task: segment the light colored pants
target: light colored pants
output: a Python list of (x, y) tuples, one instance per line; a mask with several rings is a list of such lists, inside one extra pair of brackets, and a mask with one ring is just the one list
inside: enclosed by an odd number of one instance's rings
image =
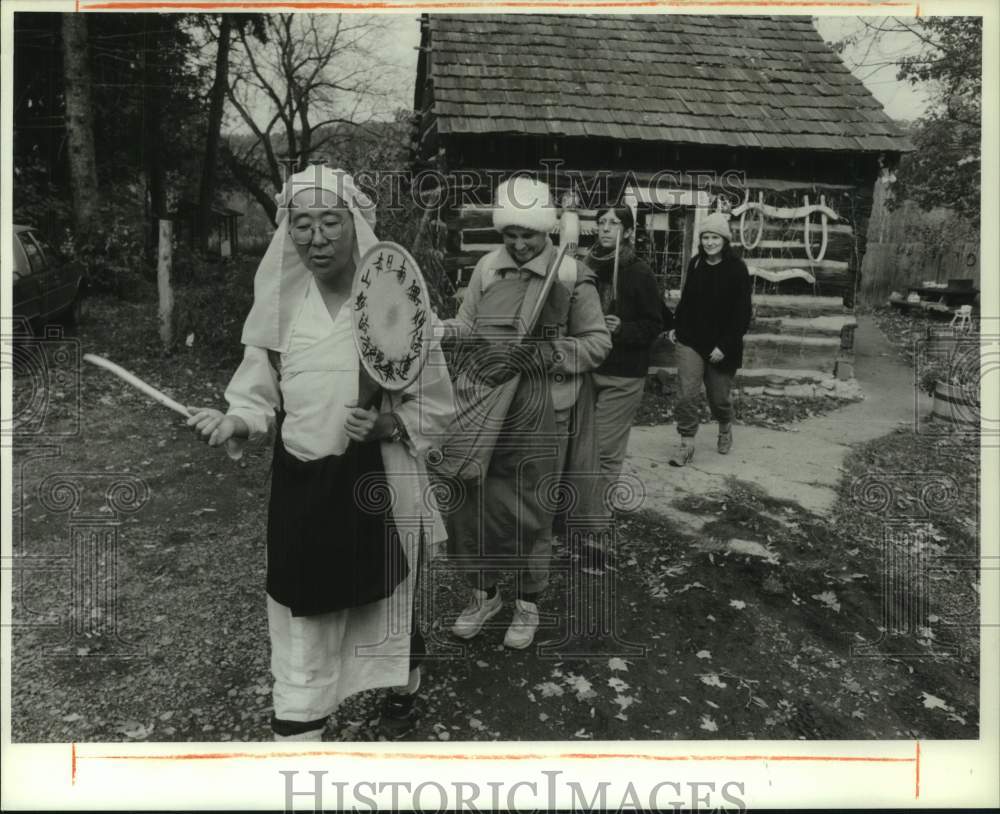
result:
[(601, 474), (608, 485), (618, 478), (626, 454), (631, 426), (642, 399), (645, 385), (645, 377), (624, 377), (603, 375), (594, 373), (593, 377), (596, 393), (596, 425), (598, 436)]
[(271, 649), (271, 667), (274, 680), (273, 691), (274, 713), (277, 718), (290, 721), (313, 721), (330, 715), (338, 706), (338, 682), (344, 657), (343, 644), (349, 609), (313, 616), (292, 616), (291, 611), (268, 596), (267, 604)]
[(735, 372), (720, 370), (714, 365), (705, 361), (697, 351), (679, 342), (675, 346), (680, 395), (674, 410), (678, 432), (682, 437), (691, 438), (695, 436), (699, 423), (699, 409), (703, 385), (706, 394), (713, 419), (722, 424), (729, 424), (732, 419), (732, 407), (730, 399), (730, 391)]

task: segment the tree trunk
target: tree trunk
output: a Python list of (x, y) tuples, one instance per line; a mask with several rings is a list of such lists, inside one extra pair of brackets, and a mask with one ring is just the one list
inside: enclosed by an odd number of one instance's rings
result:
[(242, 164), (238, 158), (228, 148), (223, 150), (223, 156), (227, 165), (237, 180), (255, 199), (264, 210), (271, 221), (272, 225), (276, 225), (277, 219), (277, 205), (274, 197), (268, 193), (254, 177), (250, 170)]
[(161, 219), (159, 223), (159, 244), (157, 274), (158, 292), (159, 333), (164, 350), (169, 351), (173, 344), (174, 335), (173, 330), (174, 293), (171, 281), (172, 261), (172, 221)]
[(163, 119), (161, 99), (162, 93), (160, 89), (165, 82), (162, 70), (157, 61), (159, 57), (159, 36), (156, 30), (157, 23), (153, 21), (152, 30), (146, 29), (143, 33), (143, 97), (144, 145), (143, 152), (152, 217), (156, 219), (167, 217), (166, 188), (162, 158), (163, 152)]
[(62, 39), (64, 60), (66, 123), (68, 142), (68, 155), (73, 201), (74, 224), (80, 237), (93, 235), (98, 231), (100, 202), (98, 187), (93, 128), (93, 109), (91, 95), (92, 82), (88, 58), (88, 39), (86, 17), (80, 13), (63, 13), (62, 18)]
[(207, 252), (211, 211), (214, 202), (216, 173), (221, 125), (228, 82), (231, 23), (232, 15), (222, 13), (217, 50), (214, 81), (210, 94), (210, 104), (205, 152), (200, 186), (198, 215), (199, 245), (202, 252)]

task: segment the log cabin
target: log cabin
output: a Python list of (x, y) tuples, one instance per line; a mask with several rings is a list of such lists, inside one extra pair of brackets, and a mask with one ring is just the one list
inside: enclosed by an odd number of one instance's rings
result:
[(711, 210), (729, 212), (734, 241), (752, 273), (760, 317), (768, 318), (767, 298), (778, 297), (772, 320), (791, 312), (793, 320), (836, 315), (853, 305), (875, 183), (912, 146), (879, 103), (822, 38), (808, 16), (492, 14), (423, 16), (414, 105), (412, 158), (415, 169), (446, 179), (452, 188), (437, 213), (446, 270), (459, 292), (479, 257), (501, 242), (490, 221), (492, 187), (516, 171), (546, 179), (559, 197), (571, 187), (581, 202), (581, 250), (594, 240), (596, 205), (603, 193), (620, 194), (637, 215), (636, 250), (650, 262), (668, 301), (680, 289), (688, 260), (697, 247), (697, 221)]

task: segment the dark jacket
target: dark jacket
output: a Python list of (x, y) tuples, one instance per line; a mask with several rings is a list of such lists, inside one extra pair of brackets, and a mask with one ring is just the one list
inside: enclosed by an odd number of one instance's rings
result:
[(677, 341), (694, 349), (706, 359), (716, 346), (724, 353), (724, 359), (716, 366), (721, 369), (734, 371), (743, 365), (743, 337), (749, 328), (751, 317), (751, 280), (746, 266), (740, 258), (730, 257), (714, 266), (704, 263), (697, 254), (690, 262), (679, 302), (674, 313), (674, 326)]
[(647, 376), (651, 346), (663, 329), (661, 315), (661, 300), (656, 280), (647, 263), (634, 255), (630, 247), (624, 247), (621, 251), (618, 274), (618, 292), (611, 292), (614, 260), (613, 251), (604, 257), (589, 252), (582, 261), (595, 272), (605, 314), (614, 314), (622, 320), (619, 330), (612, 334), (612, 349), (605, 361), (595, 372), (604, 375), (636, 378)]

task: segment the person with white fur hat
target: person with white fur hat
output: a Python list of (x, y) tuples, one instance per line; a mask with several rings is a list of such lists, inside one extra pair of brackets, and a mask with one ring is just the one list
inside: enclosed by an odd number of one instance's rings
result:
[[(549, 237), (558, 221), (547, 184), (518, 175), (497, 187), (493, 222), (504, 244), (480, 258), (472, 274), (456, 319), (446, 321), (447, 338), (472, 351), (464, 357), (480, 367), (483, 378), (499, 387), (519, 376), (513, 398), (487, 463), (466, 484), (464, 498), (448, 516), (449, 554), (466, 575), (471, 591), (470, 603), (459, 615), (451, 631), (460, 638), (474, 638), (503, 607), (498, 585), (500, 571), (515, 571), (518, 583), (513, 619), (504, 636), (504, 646), (520, 649), (530, 646), (539, 623), (538, 600), (548, 581), (552, 544), (552, 508), (543, 493), (547, 482), (562, 471), (567, 455), (569, 419), (581, 390), (581, 375), (597, 368), (611, 350), (611, 338), (604, 319), (593, 272), (565, 256), (532, 335), (524, 337), (528, 314), (539, 300), (545, 275), (558, 253)], [(596, 456), (596, 438), (591, 425), (574, 433), (574, 445), (590, 443)]]
[[(275, 434), (267, 529), (267, 610), (274, 681), (272, 727), (275, 740), (321, 740), (328, 716), (351, 694), (377, 687), (393, 687), (382, 708), (382, 734), (395, 739), (413, 728), (424, 643), (412, 614), (422, 549), (443, 541), (445, 530), (435, 506), (424, 499), (429, 487), (423, 458), (453, 417), (452, 389), (441, 350), (436, 342), (417, 382), (397, 394), (379, 389), (363, 370), (353, 338), (351, 290), (360, 259), (375, 242), (375, 208), (346, 172), (316, 165), (290, 176), (278, 195), (277, 227), (254, 278), (254, 302), (243, 329), (244, 359), (225, 392), (229, 411), (195, 407), (188, 424), (212, 446), (225, 444), (232, 457), (240, 457), (243, 445)], [(371, 494), (381, 489), (394, 496), (390, 507), (364, 501), (357, 488), (363, 480)]]
[(712, 417), (719, 425), (717, 449), (720, 454), (729, 454), (733, 443), (730, 392), (736, 372), (742, 365), (743, 338), (749, 327), (751, 316), (751, 280), (745, 264), (732, 250), (728, 215), (717, 211), (703, 218), (699, 227), (699, 251), (689, 264), (680, 300), (674, 312), (674, 327), (668, 335), (676, 345), (677, 371), (680, 394), (675, 411), (679, 442), (668, 463), (680, 467), (690, 462), (694, 455), (694, 440), (699, 424), (699, 405), (703, 386), (707, 396)]

